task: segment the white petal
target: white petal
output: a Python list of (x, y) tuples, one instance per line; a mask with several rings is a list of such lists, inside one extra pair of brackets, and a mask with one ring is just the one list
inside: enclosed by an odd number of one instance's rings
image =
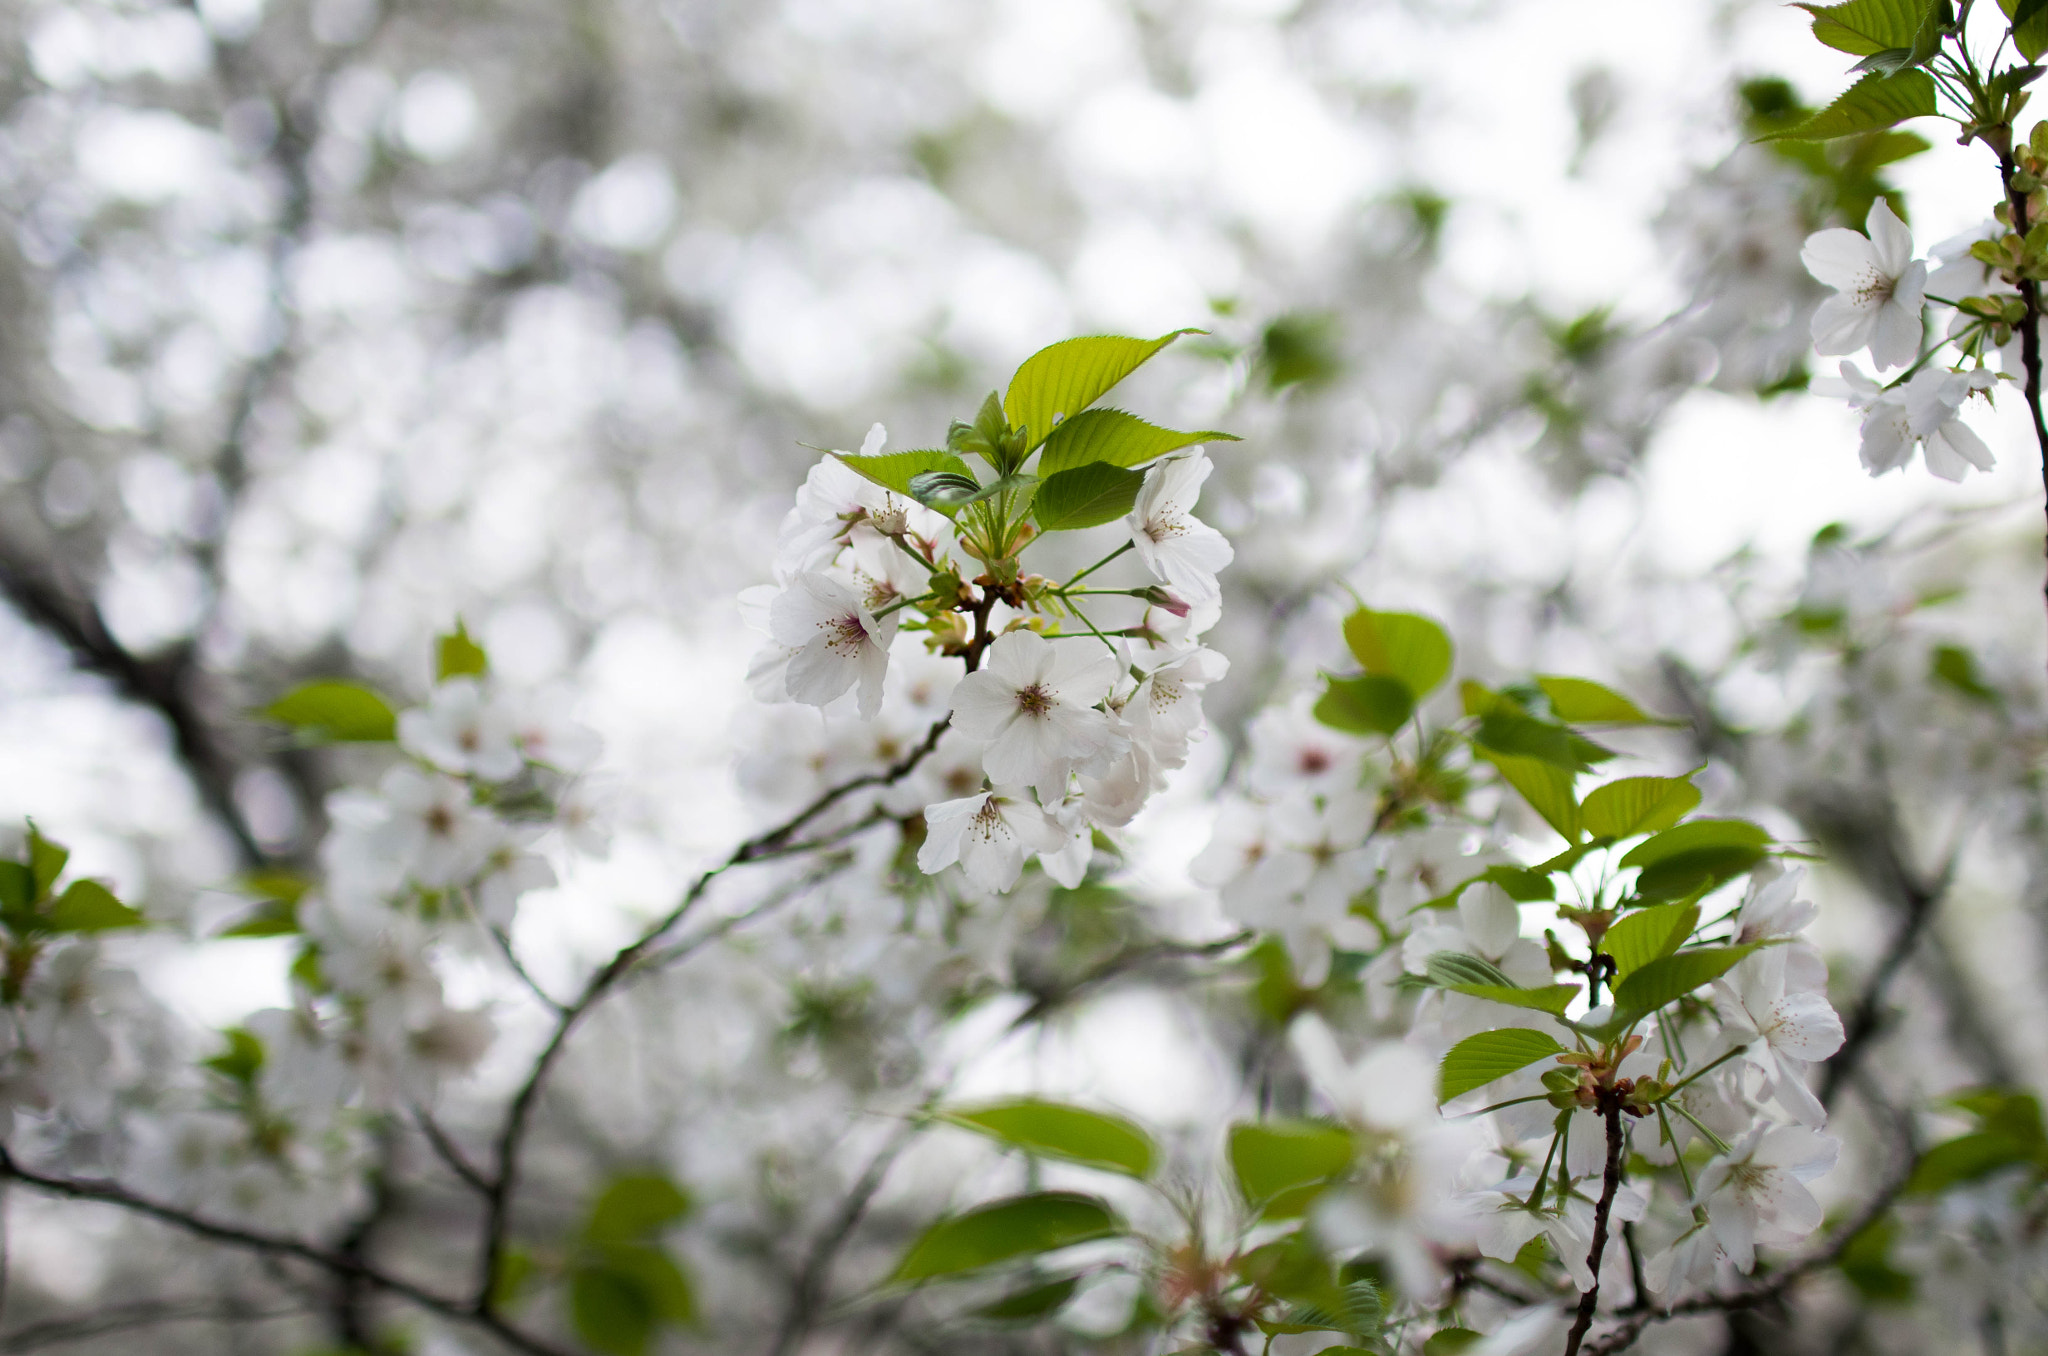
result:
[(1879, 268), (1889, 277), (1898, 277), (1905, 271), (1912, 254), (1911, 232), (1892, 210), (1886, 198), (1879, 196), (1873, 202), (1866, 220), (1873, 255)]
[(1811, 322), (1811, 332), (1816, 352), (1822, 355), (1839, 355), (1855, 353), (1869, 343), (1876, 319), (1876, 309), (1859, 299), (1857, 294), (1844, 292), (1827, 298), (1817, 308)]
[(1848, 228), (1832, 228), (1810, 235), (1801, 250), (1801, 259), (1811, 275), (1825, 285), (1838, 290), (1852, 290), (1863, 285), (1878, 266), (1877, 252), (1868, 238)]

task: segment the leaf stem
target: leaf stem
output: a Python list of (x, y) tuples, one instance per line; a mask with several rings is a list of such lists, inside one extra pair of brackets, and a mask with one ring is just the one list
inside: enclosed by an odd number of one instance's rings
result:
[(1134, 550), (1135, 540), (1127, 540), (1100, 560), (1082, 570), (1061, 587), (1060, 592), (1070, 589), (1081, 580), (1127, 552)]

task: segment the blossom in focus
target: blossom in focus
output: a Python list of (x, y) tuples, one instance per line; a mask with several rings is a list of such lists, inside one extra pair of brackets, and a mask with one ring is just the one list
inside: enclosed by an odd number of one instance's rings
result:
[(1127, 738), (1108, 714), (1094, 708), (1108, 693), (1118, 674), (1116, 658), (1095, 645), (1074, 641), (1061, 645), (1022, 629), (1001, 636), (989, 647), (983, 667), (961, 679), (951, 698), (954, 723), (966, 736), (987, 741), (984, 759), (989, 777), (994, 783), (1036, 786), (1047, 803), (1064, 797), (1069, 772), (1102, 769), (1127, 746)]
[(1825, 1123), (1827, 1113), (1806, 1085), (1806, 1072), (1810, 1063), (1830, 1057), (1841, 1047), (1845, 1037), (1842, 1022), (1823, 993), (1811, 990), (1786, 990), (1787, 959), (1784, 948), (1770, 947), (1747, 958), (1714, 986), (1713, 999), (1729, 1045), (1746, 1047), (1747, 1059), (1764, 1073), (1778, 1102), (1800, 1122), (1815, 1128)]
[(775, 643), (791, 651), (785, 677), (787, 696), (792, 700), (823, 707), (858, 683), (858, 708), (862, 719), (871, 719), (880, 707), (888, 663), (888, 649), (898, 626), (894, 614), (877, 619), (849, 586), (822, 572), (799, 574), (770, 606), (770, 626)]
[(1202, 485), (1213, 468), (1205, 454), (1198, 451), (1191, 455), (1169, 458), (1153, 465), (1147, 472), (1128, 522), (1135, 550), (1153, 576), (1183, 592), (1191, 603), (1204, 603), (1218, 597), (1217, 573), (1232, 561), (1235, 552), (1221, 533), (1192, 516)]
[(1697, 1200), (1705, 1207), (1713, 1237), (1726, 1254), (1745, 1275), (1754, 1268), (1756, 1245), (1787, 1246), (1807, 1237), (1823, 1220), (1822, 1208), (1804, 1184), (1830, 1170), (1839, 1156), (1839, 1140), (1804, 1127), (1759, 1125), (1746, 1132), (1726, 1153), (1714, 1158), (1701, 1170), (1696, 1187)]
[(920, 869), (931, 875), (958, 861), (973, 884), (992, 891), (1005, 892), (1016, 885), (1026, 856), (1038, 853), (1058, 853), (1068, 847), (1068, 836), (1056, 820), (1033, 801), (1024, 789), (999, 787), (991, 791), (929, 806), (924, 813), (928, 832), (917, 858)]
[(1849, 355), (1868, 346), (1879, 369), (1909, 365), (1919, 351), (1926, 276), (1925, 262), (1913, 260), (1911, 234), (1880, 195), (1873, 203), (1867, 221), (1868, 236), (1845, 228), (1823, 229), (1808, 238), (1800, 257), (1814, 277), (1837, 292), (1817, 309), (1811, 325), (1816, 351), (1823, 355)]

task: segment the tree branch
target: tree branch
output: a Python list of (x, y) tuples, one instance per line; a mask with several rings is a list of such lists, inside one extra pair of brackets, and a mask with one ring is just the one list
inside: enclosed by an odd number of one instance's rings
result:
[(1600, 1289), (1600, 1272), (1609, 1229), (1612, 1207), (1620, 1184), (1624, 1141), (1621, 1125), (1621, 1099), (1609, 1085), (1600, 1090), (1606, 1137), (1606, 1150), (1602, 1192), (1595, 1209), (1591, 1247), (1587, 1261), (1593, 1282), (1580, 1298), (1574, 1322), (1567, 1336), (1565, 1356), (1577, 1356), (1598, 1308)]
[(48, 1347), (126, 1331), (177, 1322), (251, 1323), (303, 1316), (309, 1311), (302, 1306), (262, 1309), (231, 1301), (207, 1300), (153, 1300), (106, 1307), (85, 1318), (51, 1320), (22, 1327), (0, 1337), (0, 1352), (14, 1356)]

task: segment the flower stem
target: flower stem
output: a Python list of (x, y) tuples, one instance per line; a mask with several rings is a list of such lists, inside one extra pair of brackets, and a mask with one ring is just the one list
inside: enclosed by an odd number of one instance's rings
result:
[(1135, 541), (1128, 540), (1100, 560), (1079, 572), (1062, 587), (1061, 592), (1070, 589), (1082, 579), (1093, 573), (1128, 551), (1134, 549)]
[(1708, 1064), (1684, 1078), (1665, 1093), (1666, 1097), (1675, 1095), (1696, 1080), (1742, 1052), (1747, 1047), (1735, 1046)]

